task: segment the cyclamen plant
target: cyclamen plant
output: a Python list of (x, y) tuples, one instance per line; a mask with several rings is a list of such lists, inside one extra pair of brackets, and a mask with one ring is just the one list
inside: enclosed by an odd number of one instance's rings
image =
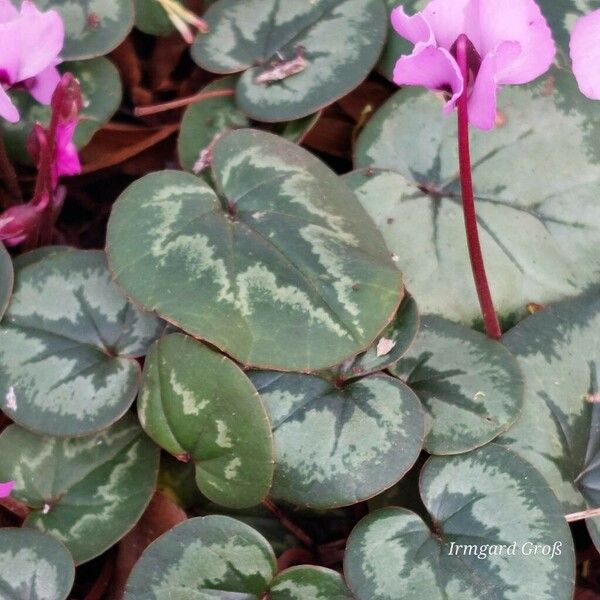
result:
[[(579, 0), (109, 0), (0, 0), (2, 98), (0, 104), (0, 505), (0, 539), (0, 598), (119, 600), (197, 600), (241, 598), (256, 600), (572, 600), (576, 587), (593, 588), (600, 545), (600, 317), (597, 183), (600, 179), (600, 112), (587, 98), (600, 98), (599, 12), (583, 16)], [(570, 525), (585, 520), (590, 539)]]
[(391, 18), (393, 26), (398, 34), (416, 45), (412, 54), (400, 57), (394, 69), (394, 82), (399, 85), (419, 85), (449, 94), (444, 113), (458, 108), (458, 137), (463, 206), (468, 246), (475, 283), (487, 334), (494, 339), (499, 339), (502, 333), (493, 303), (485, 270), (478, 230), (471, 172), (468, 123), (485, 130), (493, 129), (496, 121), (498, 88), (503, 85), (528, 83), (545, 73), (551, 67), (556, 51), (550, 29), (535, 0), (515, 0), (508, 5), (502, 0), (431, 0), (423, 11), (411, 16), (406, 15), (403, 5), (393, 10)]

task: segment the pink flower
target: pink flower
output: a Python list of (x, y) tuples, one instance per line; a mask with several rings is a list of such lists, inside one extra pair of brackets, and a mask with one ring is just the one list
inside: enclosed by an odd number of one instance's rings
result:
[(0, 84), (0, 116), (11, 122), (18, 122), (19, 113), (5, 90), (16, 85), (24, 87), (38, 101), (44, 104), (49, 104), (54, 90), (60, 79), (56, 66), (60, 62), (58, 56), (64, 44), (64, 26), (61, 18), (56, 11), (40, 12), (30, 0), (24, 0), (19, 13), (10, 0), (0, 0)]
[(596, 100), (600, 100), (600, 9), (579, 18), (576, 23), (571, 36), (570, 45), (570, 52), (574, 73), (581, 91), (586, 97)]
[(9, 481), (5, 483), (0, 483), (0, 498), (4, 498), (8, 497), (11, 493), (14, 487), (14, 481)]
[[(447, 92), (449, 96), (444, 112), (451, 113), (466, 86), (468, 96), (469, 122), (480, 129), (490, 129), (494, 127), (496, 116), (496, 97), (499, 85), (528, 83), (541, 75), (552, 65), (556, 50), (549, 27), (534, 0), (431, 0), (424, 10), (412, 16), (406, 15), (402, 6), (392, 10), (392, 25), (398, 34), (415, 44), (413, 54), (400, 57), (394, 69), (394, 82), (399, 85), (414, 85)], [(460, 34), (466, 34), (471, 43), (469, 50), (470, 81), (464, 82), (455, 57), (455, 43)]]

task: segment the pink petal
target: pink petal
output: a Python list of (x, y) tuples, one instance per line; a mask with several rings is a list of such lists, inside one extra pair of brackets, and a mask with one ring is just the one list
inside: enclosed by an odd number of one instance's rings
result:
[(11, 494), (14, 487), (14, 481), (10, 481), (5, 483), (0, 483), (0, 498), (5, 498), (9, 496)]
[(572, 33), (570, 43), (570, 53), (573, 66), (573, 71), (581, 91), (586, 97), (596, 100), (600, 100), (600, 8), (578, 19)]
[(19, 13), (17, 9), (13, 4), (11, 0), (0, 0), (0, 24), (17, 18)]
[(463, 90), (463, 80), (457, 63), (447, 50), (431, 45), (417, 44), (412, 55), (400, 57), (395, 66), (393, 77), (394, 81), (397, 85), (414, 85), (421, 86), (435, 91), (451, 89), (452, 95), (445, 108), (446, 113), (453, 109)]
[(431, 39), (433, 34), (431, 28), (420, 12), (410, 17), (406, 14), (402, 5), (392, 11), (391, 16), (391, 22), (393, 27), (398, 34), (409, 41), (414, 44), (421, 42), (433, 43), (436, 41)]
[(52, 96), (61, 78), (60, 74), (54, 65), (52, 65), (43, 70), (35, 77), (27, 81), (27, 88), (30, 94), (39, 102), (46, 105), (50, 104)]
[(81, 165), (76, 146), (72, 141), (77, 124), (77, 119), (73, 119), (59, 125), (56, 132), (56, 155), (54, 167), (55, 186), (59, 177), (65, 175), (75, 175), (81, 172)]
[(535, 0), (471, 0), (466, 12), (466, 33), (482, 57), (496, 51), (503, 42), (517, 42), (520, 46), (521, 52), (502, 65), (498, 65), (497, 80), (499, 84), (522, 84), (532, 81), (547, 71), (554, 59), (556, 50), (551, 31)]
[[(460, 34), (465, 32), (465, 16), (467, 8), (473, 0), (431, 0), (421, 13), (431, 28), (433, 32), (438, 45), (450, 50), (452, 46)], [(504, 0), (512, 2), (514, 0)]]
[(12, 123), (18, 122), (20, 118), (19, 113), (17, 109), (8, 95), (0, 84), (0, 117), (1, 117)]
[(521, 54), (521, 48), (517, 42), (503, 42), (496, 52), (490, 52), (483, 60), (468, 100), (469, 122), (474, 126), (480, 129), (487, 130), (491, 129), (495, 126), (497, 107), (497, 92), (499, 83), (498, 74), (504, 67), (508, 63)]
[(55, 65), (58, 56), (63, 47), (65, 34), (63, 21), (57, 12), (52, 10), (43, 13), (39, 11), (33, 3), (25, 0), (21, 7), (20, 18), (14, 22), (19, 23), (21, 36), (19, 45), (16, 49), (20, 56), (20, 63), (16, 81), (22, 81), (36, 76), (50, 66)]

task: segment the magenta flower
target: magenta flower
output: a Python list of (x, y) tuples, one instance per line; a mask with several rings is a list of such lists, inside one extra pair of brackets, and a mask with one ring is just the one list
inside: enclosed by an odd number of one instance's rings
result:
[[(392, 25), (398, 34), (415, 44), (413, 54), (400, 57), (394, 69), (394, 82), (399, 85), (415, 85), (449, 93), (449, 98), (443, 112), (452, 112), (465, 87), (468, 95), (469, 123), (481, 129), (490, 129), (494, 127), (496, 116), (496, 97), (499, 86), (509, 84), (521, 84), (529, 82), (543, 74), (552, 64), (556, 50), (549, 27), (534, 0), (431, 0), (424, 10), (412, 16), (406, 15), (402, 6), (392, 10)], [(469, 81), (464, 81), (456, 59), (456, 41), (461, 34), (465, 34), (470, 42), (468, 55), (470, 76)]]
[(30, 0), (24, 0), (19, 11), (15, 8), (10, 0), (0, 0), (0, 84), (0, 116), (11, 122), (18, 122), (19, 113), (5, 90), (18, 85), (26, 89), (40, 103), (49, 104), (54, 90), (60, 79), (56, 66), (60, 62), (58, 56), (64, 44), (64, 25), (57, 11), (40, 12)]
[(570, 52), (574, 73), (581, 91), (586, 97), (596, 100), (600, 100), (600, 9), (579, 18), (573, 30), (570, 42)]
[(14, 481), (10, 481), (5, 483), (0, 483), (0, 498), (5, 498), (9, 496), (11, 494), (14, 487)]

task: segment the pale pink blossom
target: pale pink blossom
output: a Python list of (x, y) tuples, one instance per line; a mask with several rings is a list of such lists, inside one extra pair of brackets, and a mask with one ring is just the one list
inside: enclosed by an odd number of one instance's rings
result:
[[(394, 82), (399, 85), (414, 85), (447, 92), (448, 97), (444, 112), (452, 112), (465, 87), (468, 95), (469, 122), (480, 129), (493, 129), (496, 120), (497, 92), (500, 85), (528, 83), (546, 72), (553, 62), (556, 50), (548, 24), (534, 0), (433, 0), (421, 11), (410, 17), (401, 5), (392, 11), (391, 20), (397, 33), (415, 45), (412, 54), (400, 57), (394, 69)], [(469, 79), (465, 83), (456, 59), (455, 48), (457, 38), (464, 33), (470, 41), (468, 57)]]
[(570, 43), (570, 52), (574, 73), (581, 91), (586, 97), (596, 100), (600, 100), (600, 8), (578, 19), (572, 33)]

